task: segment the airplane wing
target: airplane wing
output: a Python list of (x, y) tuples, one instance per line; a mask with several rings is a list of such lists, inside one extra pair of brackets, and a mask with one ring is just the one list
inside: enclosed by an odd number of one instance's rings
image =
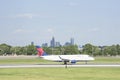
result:
[(63, 62), (65, 63), (63, 64), (67, 64), (67, 62), (71, 61), (68, 59), (62, 58), (60, 55), (59, 57), (62, 61)]
[(60, 56), (59, 57), (62, 61), (66, 61), (69, 62), (71, 60), (63, 58)]

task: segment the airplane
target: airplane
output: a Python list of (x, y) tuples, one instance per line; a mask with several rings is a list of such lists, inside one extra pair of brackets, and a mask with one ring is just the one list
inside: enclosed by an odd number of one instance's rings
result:
[(76, 62), (80, 62), (85, 61), (87, 65), (88, 60), (89, 61), (96, 60), (94, 58), (88, 55), (47, 55), (45, 51), (39, 46), (36, 46), (38, 54), (37, 54), (39, 57), (44, 59), (47, 60), (58, 62), (65, 62), (63, 63), (67, 65), (68, 62), (72, 63), (70, 64), (75, 64)]

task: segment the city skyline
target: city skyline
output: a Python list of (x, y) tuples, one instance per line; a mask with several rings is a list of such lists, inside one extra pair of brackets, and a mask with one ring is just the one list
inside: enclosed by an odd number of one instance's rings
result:
[(120, 0), (0, 0), (0, 44), (5, 43), (14, 46), (24, 46), (29, 44), (33, 41), (34, 43), (38, 45), (42, 45), (42, 43), (49, 43), (49, 41), (53, 35), (56, 39), (56, 41), (60, 42), (62, 45), (72, 37), (75, 39), (75, 44), (82, 45), (89, 43), (93, 44), (94, 45), (107, 45), (120, 44)]
[(45, 42), (44, 44), (43, 42), (41, 46), (46, 47), (50, 46), (51, 47), (58, 47), (63, 46), (74, 45), (74, 38), (70, 38), (70, 40), (65, 42), (64, 41), (64, 45), (63, 43), (62, 45), (60, 41), (56, 41), (55, 37), (53, 36), (49, 43)]

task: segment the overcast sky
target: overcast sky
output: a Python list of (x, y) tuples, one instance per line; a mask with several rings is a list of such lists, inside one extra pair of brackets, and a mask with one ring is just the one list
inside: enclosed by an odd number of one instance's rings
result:
[(87, 43), (90, 43), (94, 45), (106, 45), (119, 44), (120, 42), (120, 0), (0, 0), (0, 44), (5, 43), (16, 46), (20, 45), (21, 46), (30, 44), (33, 41), (36, 45), (40, 45), (43, 43), (50, 43), (52, 36), (54, 36), (56, 41), (62, 42), (60, 43), (63, 44), (67, 41), (69, 41), (71, 37), (73, 37), (75, 41), (76, 44), (83, 45)]

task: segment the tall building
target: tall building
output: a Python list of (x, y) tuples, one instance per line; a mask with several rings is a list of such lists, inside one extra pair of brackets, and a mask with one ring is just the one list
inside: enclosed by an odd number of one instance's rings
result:
[(74, 38), (72, 38), (71, 37), (70, 42), (66, 42), (65, 45), (66, 46), (74, 45)]
[(48, 47), (48, 44), (47, 43), (43, 43), (42, 46), (43, 47)]
[(72, 44), (70, 42), (66, 42), (65, 45), (66, 46), (70, 46)]
[(52, 39), (50, 42), (50, 47), (55, 47), (55, 38), (53, 36)]
[(56, 47), (60, 47), (61, 46), (60, 42), (56, 42), (55, 48)]
[(71, 38), (70, 40), (70, 44), (73, 45), (74, 45), (74, 38)]
[(31, 45), (34, 45), (34, 42), (31, 42)]

